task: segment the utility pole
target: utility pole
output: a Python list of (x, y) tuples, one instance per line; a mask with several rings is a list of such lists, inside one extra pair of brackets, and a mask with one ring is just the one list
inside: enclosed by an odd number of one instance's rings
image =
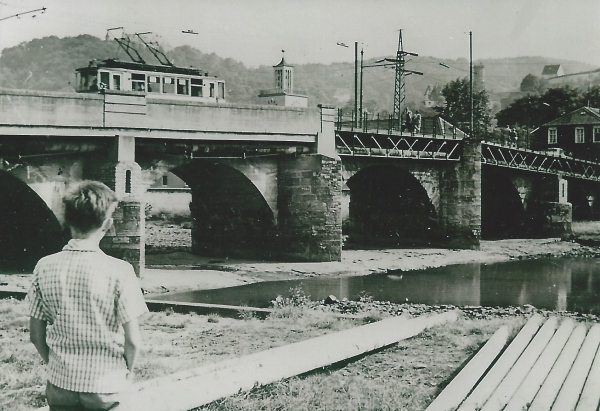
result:
[(358, 111), (358, 56), (358, 42), (355, 42), (355, 80), (354, 89), (355, 95), (354, 102), (353, 125), (354, 129), (355, 128), (357, 127)]
[(472, 39), (472, 31), (469, 32), (470, 46), (470, 95), (469, 93), (470, 99), (470, 131), (469, 133), (471, 138), (473, 138), (474, 130), (474, 115), (473, 92), (473, 62)]
[(363, 68), (364, 70), (363, 62), (363, 58), (364, 52), (362, 48), (361, 49), (360, 72), (360, 104), (359, 108), (360, 118), (360, 125), (362, 128), (363, 124), (362, 125), (363, 118)]
[(397, 49), (395, 71), (395, 83), (394, 102), (393, 119), (397, 120), (398, 130), (401, 130), (401, 107), (404, 100), (404, 91), (405, 87), (404, 78), (405, 55), (403, 50), (402, 31), (400, 28), (399, 33), (398, 47)]
[(401, 130), (401, 106), (405, 99), (405, 84), (404, 79), (406, 75), (412, 74), (423, 75), (422, 72), (407, 70), (404, 67), (406, 62), (405, 57), (406, 55), (417, 56), (419, 54), (403, 51), (402, 32), (400, 28), (399, 33), (398, 49), (397, 49), (396, 60), (387, 59), (381, 60), (395, 63), (395, 83), (394, 102), (393, 119), (397, 121), (398, 130)]

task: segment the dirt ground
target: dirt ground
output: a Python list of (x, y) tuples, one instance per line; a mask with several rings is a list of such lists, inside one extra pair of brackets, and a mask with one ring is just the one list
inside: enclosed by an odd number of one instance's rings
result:
[[(411, 270), (465, 263), (491, 263), (519, 259), (571, 256), (600, 256), (600, 248), (557, 239), (521, 239), (517, 240), (482, 241), (480, 250), (427, 249), (345, 250), (342, 254), (342, 260), (338, 262), (306, 263), (272, 262), (228, 259), (214, 259), (195, 256), (188, 252), (178, 251), (146, 254), (146, 267), (142, 273), (141, 284), (143, 289), (150, 294), (199, 289), (221, 288), (263, 281), (305, 278), (319, 276), (364, 275), (391, 270)], [(0, 291), (25, 291), (29, 287), (31, 275), (13, 274), (0, 275)]]

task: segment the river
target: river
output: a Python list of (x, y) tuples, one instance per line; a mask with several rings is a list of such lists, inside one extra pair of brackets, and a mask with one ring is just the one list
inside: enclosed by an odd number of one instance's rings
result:
[(314, 300), (324, 300), (328, 295), (355, 300), (366, 294), (375, 300), (399, 303), (447, 304), (462, 306), (477, 306), (500, 307), (531, 305), (541, 309), (600, 314), (600, 259), (590, 258), (560, 258), (554, 259), (523, 260), (489, 264), (472, 264), (454, 265), (423, 270), (399, 271), (364, 276), (322, 277), (297, 280), (261, 282), (247, 285), (213, 290), (202, 290), (168, 294), (158, 298), (163, 300), (266, 307), (279, 295), (288, 296), (292, 288), (299, 287)]

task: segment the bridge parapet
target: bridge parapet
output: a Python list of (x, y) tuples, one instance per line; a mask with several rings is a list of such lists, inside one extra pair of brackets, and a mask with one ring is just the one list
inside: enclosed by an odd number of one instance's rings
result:
[(222, 103), (214, 104), (174, 100), (155, 99), (142, 93), (109, 91), (104, 94), (65, 93), (1, 89), (0, 94), (0, 126), (55, 127), (127, 128), (171, 132), (232, 133), (251, 140), (254, 134), (301, 136), (316, 136), (320, 129), (320, 113), (317, 108), (313, 109)]

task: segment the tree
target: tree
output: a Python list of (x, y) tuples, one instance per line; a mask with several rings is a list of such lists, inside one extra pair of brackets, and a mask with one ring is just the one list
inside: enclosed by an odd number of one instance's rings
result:
[(600, 85), (594, 85), (581, 95), (580, 102), (579, 106), (585, 106), (597, 108), (600, 108)]
[(587, 93), (582, 96), (580, 90), (567, 85), (562, 87), (549, 89), (543, 94), (539, 96), (533, 95), (526, 96), (516, 100), (509, 106), (497, 113), (498, 126), (502, 127), (507, 126), (519, 126), (532, 129), (561, 116), (582, 106), (588, 103), (582, 103), (583, 96), (593, 102), (600, 102), (600, 88), (595, 89), (593, 86)]
[(541, 94), (545, 89), (547, 84), (546, 80), (532, 74), (529, 74), (522, 79), (520, 86), (520, 90), (523, 92), (529, 92), (537, 94)]
[[(467, 78), (459, 78), (448, 83), (443, 87), (442, 92), (446, 102), (445, 106), (441, 111), (441, 116), (447, 121), (455, 125), (470, 134), (470, 84)], [(473, 93), (473, 120), (474, 134), (481, 135), (486, 134), (491, 122), (491, 114), (488, 106), (489, 102), (489, 98), (485, 90), (481, 90)]]

